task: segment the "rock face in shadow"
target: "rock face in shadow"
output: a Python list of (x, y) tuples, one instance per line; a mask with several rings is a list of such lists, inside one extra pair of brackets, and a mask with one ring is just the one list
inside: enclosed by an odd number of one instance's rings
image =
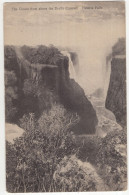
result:
[[(44, 107), (42, 105), (42, 101), (52, 101), (61, 104), (63, 104), (65, 108), (73, 112), (78, 114), (80, 117), (80, 122), (72, 129), (75, 133), (80, 134), (91, 134), (95, 133), (95, 128), (97, 124), (97, 118), (96, 113), (92, 105), (85, 95), (84, 91), (74, 79), (70, 79), (69, 75), (68, 66), (69, 66), (68, 57), (62, 55), (57, 49), (52, 46), (51, 48), (44, 46), (40, 46), (36, 48), (32, 48), (25, 46), (21, 48), (13, 47), (11, 49), (11, 53), (13, 49), (13, 57), (16, 62), (13, 70), (18, 78), (18, 87), (21, 94), (18, 94), (19, 98), (20, 96), (18, 104), (21, 105), (18, 111), (22, 115), (24, 111), (24, 107), (26, 108), (28, 113), (30, 107), (30, 112), (36, 113), (40, 113), (44, 111)], [(8, 67), (5, 61), (5, 70), (8, 69), (12, 70), (11, 66), (12, 66), (9, 56), (9, 52), (10, 46), (4, 49), (6, 50), (5, 55), (6, 53), (5, 59), (8, 58)], [(31, 92), (28, 96), (24, 92), (28, 93), (29, 84), (31, 79), (32, 83)], [(33, 105), (28, 106), (29, 102), (33, 102)], [(25, 82), (28, 86), (25, 89)], [(44, 94), (47, 98), (48, 95), (48, 98), (44, 99)], [(38, 100), (40, 95), (40, 101)], [(50, 100), (53, 98), (55, 100)], [(75, 57), (72, 58), (75, 59)]]
[(59, 98), (60, 103), (64, 105), (65, 108), (71, 111), (75, 112), (80, 116), (80, 120), (79, 124), (75, 126), (72, 130), (74, 133), (79, 134), (94, 134), (95, 132), (95, 128), (97, 124), (98, 120), (97, 119), (96, 113), (91, 103), (87, 98), (85, 95), (84, 90), (80, 87), (78, 83), (73, 80), (75, 79), (70, 79), (68, 69), (68, 61), (67, 57), (62, 56), (56, 63), (58, 68), (49, 69), (51, 68), (47, 67), (44, 69), (42, 69), (42, 75), (43, 83), (46, 83), (46, 86), (53, 91), (57, 91), (56, 92)]
[(112, 49), (112, 55), (111, 66), (111, 70), (110, 81), (108, 91), (107, 93), (106, 104), (105, 103), (106, 108), (112, 111), (116, 117), (117, 122), (122, 126), (126, 126), (126, 66), (125, 47), (125, 40), (123, 39), (119, 39)]

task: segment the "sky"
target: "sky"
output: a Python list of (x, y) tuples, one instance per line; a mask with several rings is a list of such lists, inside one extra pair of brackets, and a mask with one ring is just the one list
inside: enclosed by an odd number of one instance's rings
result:
[(96, 89), (103, 86), (104, 80), (105, 75), (103, 74), (106, 61), (106, 57), (111, 51), (112, 47), (120, 37), (125, 37), (125, 13), (124, 2), (117, 2), (79, 2), (43, 3), (6, 3), (4, 7), (4, 26), (5, 44), (12, 45), (42, 45), (40, 44), (47, 45), (52, 44), (56, 46), (69, 47), (74, 51), (77, 51), (79, 56), (79, 64), (80, 68), (79, 77), (79, 81), (82, 87), (89, 93), (93, 92)]

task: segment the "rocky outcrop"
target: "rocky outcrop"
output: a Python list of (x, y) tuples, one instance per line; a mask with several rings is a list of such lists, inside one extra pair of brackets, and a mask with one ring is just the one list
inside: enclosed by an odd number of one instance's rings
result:
[(54, 69), (47, 67), (43, 69), (42, 70), (42, 76), (43, 82), (47, 87), (53, 91), (57, 91), (56, 92), (59, 98), (60, 103), (64, 105), (66, 109), (77, 113), (80, 117), (80, 123), (74, 127), (73, 131), (77, 134), (91, 134), (95, 133), (95, 129), (97, 122), (96, 112), (95, 111), (91, 103), (87, 98), (85, 95), (84, 90), (79, 86), (80, 85), (73, 80), (75, 79), (70, 79), (68, 69), (68, 58), (63, 56), (59, 56), (61, 57), (57, 59), (56, 63), (57, 67), (53, 68)]
[[(16, 73), (18, 78), (19, 84), (18, 88), (20, 88), (20, 96), (18, 104), (20, 105), (19, 111), (20, 115), (24, 114), (24, 108), (28, 112), (39, 113), (43, 112), (44, 107), (42, 105), (42, 101), (52, 101), (50, 95), (55, 97), (54, 101), (63, 104), (65, 108), (73, 112), (78, 114), (80, 116), (80, 120), (79, 124), (75, 126), (72, 130), (76, 133), (81, 134), (91, 134), (95, 133), (95, 127), (97, 123), (97, 118), (96, 113), (92, 105), (85, 95), (84, 91), (74, 79), (70, 79), (69, 74), (68, 68), (69, 64), (68, 57), (62, 55), (56, 48), (52, 47), (41, 46), (34, 48), (32, 48), (25, 46), (21, 48), (15, 47), (12, 48), (14, 54), (14, 58), (16, 62), (13, 69)], [(11, 69), (12, 63), (11, 65), (9, 60), (8, 65)], [(73, 60), (77, 61), (76, 58), (73, 56)], [(5, 62), (5, 66), (8, 70), (8, 68)], [(28, 96), (28, 87), (30, 94)], [(8, 58), (7, 51), (5, 52)], [(44, 99), (44, 97), (45, 96), (48, 98)], [(31, 82), (26, 80), (31, 80)], [(15, 71), (16, 67), (17, 71)], [(27, 87), (25, 87), (25, 83)], [(39, 92), (39, 88), (41, 89)], [(7, 48), (4, 49), (7, 50)], [(32, 87), (29, 86), (32, 85)]]
[(106, 102), (105, 104), (106, 108), (112, 111), (116, 117), (117, 122), (122, 126), (126, 126), (126, 66), (125, 47), (125, 40), (123, 39), (119, 39), (117, 43), (113, 46), (112, 51), (111, 70), (110, 81), (108, 90), (107, 95)]
[(12, 124), (8, 124), (8, 122), (5, 126), (6, 134), (6, 140), (9, 142), (14, 143), (14, 139), (19, 138), (17, 137), (21, 137), (24, 132), (24, 130), (16, 125)]

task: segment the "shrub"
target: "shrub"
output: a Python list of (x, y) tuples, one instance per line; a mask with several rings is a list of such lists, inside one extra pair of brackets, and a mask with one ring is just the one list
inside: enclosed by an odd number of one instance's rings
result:
[(49, 110), (55, 102), (58, 102), (58, 98), (56, 94), (55, 96), (55, 93), (44, 86), (42, 83), (38, 82), (37, 82), (33, 79), (25, 79), (24, 82), (23, 90), (24, 94), (21, 100), (21, 112), (23, 109), (24, 113), (23, 114), (35, 113), (36, 117), (39, 117), (44, 110)]
[(98, 151), (97, 155), (97, 159), (96, 163), (98, 167), (99, 172), (102, 176), (104, 180), (110, 188), (110, 189), (115, 191), (119, 190), (125, 190), (127, 186), (127, 162), (126, 155), (127, 157), (126, 150), (126, 140), (127, 142), (126, 132), (125, 130), (121, 130), (121, 131), (116, 130), (116, 131), (111, 132), (104, 138), (103, 138)]
[(66, 191), (70, 192), (75, 191), (73, 192), (80, 191), (97, 191), (104, 190), (104, 185), (102, 179), (99, 177), (94, 168), (91, 164), (87, 162), (83, 162), (78, 159), (73, 155), (69, 157), (64, 157), (57, 167), (57, 169), (55, 172), (53, 177), (56, 185), (60, 191)]
[(56, 59), (58, 55), (62, 55), (61, 54), (58, 49), (53, 46), (52, 45), (48, 47), (43, 45), (39, 45), (41, 46), (38, 46), (38, 48), (34, 48), (26, 46), (23, 46), (21, 49), (24, 56), (29, 62), (34, 63), (46, 64), (50, 64), (55, 65), (56, 63)]
[(36, 81), (32, 79), (25, 79), (24, 82), (23, 91), (25, 95), (37, 96), (38, 94), (37, 95), (38, 87), (38, 83), (34, 82)]
[(12, 179), (15, 177), (15, 173), (17, 164), (17, 160), (16, 151), (12, 143), (9, 143), (7, 140), (6, 143), (6, 175), (7, 187), (7, 191), (11, 192), (15, 192), (15, 182), (16, 180)]
[(17, 66), (17, 61), (16, 54), (14, 46), (5, 46), (4, 49), (4, 61), (5, 69), (10, 71), (14, 70), (12, 71), (17, 71), (18, 67)]
[(54, 186), (53, 175), (57, 165), (65, 155), (70, 155), (75, 153), (75, 143), (73, 133), (69, 132), (69, 128), (77, 119), (78, 121), (78, 116), (72, 114), (68, 112), (62, 107), (58, 105), (54, 105), (52, 109), (47, 113), (44, 112), (39, 120), (40, 121), (36, 121), (34, 114), (25, 115), (20, 121), (21, 127), (26, 130), (22, 137), (15, 139), (13, 145), (9, 145), (7, 148), (8, 151), (13, 150), (13, 152), (7, 152), (7, 159), (8, 159), (10, 155), (16, 154), (15, 158), (11, 160), (15, 162), (11, 164), (15, 164), (15, 168), (8, 166), (9, 161), (7, 160), (7, 166), (9, 167), (7, 170), (7, 185), (8, 191), (13, 192), (36, 192), (55, 191), (56, 187)]
[(81, 136), (79, 138), (79, 135), (76, 139), (77, 149), (78, 147), (77, 156), (78, 158), (83, 161), (87, 161), (93, 164), (94, 166), (96, 163), (97, 153), (100, 146), (101, 140), (102, 139), (97, 136), (93, 135), (87, 135), (83, 136), (85, 135)]
[(17, 95), (18, 97), (17, 92), (17, 87), (16, 85), (17, 79), (15, 74), (14, 71), (5, 71), (5, 110), (6, 114), (5, 112), (6, 120), (8, 122), (13, 122), (15, 118), (17, 111), (16, 105)]

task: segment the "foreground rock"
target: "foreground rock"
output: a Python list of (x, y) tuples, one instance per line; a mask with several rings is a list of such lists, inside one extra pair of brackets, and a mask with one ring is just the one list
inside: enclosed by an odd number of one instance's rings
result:
[(98, 120), (98, 123), (96, 127), (96, 135), (102, 138), (104, 137), (110, 132), (117, 130), (122, 130), (122, 127), (117, 123), (115, 115), (109, 110), (105, 108), (104, 102), (105, 102), (104, 98), (96, 98), (95, 96), (91, 96), (90, 98), (93, 106), (96, 111), (97, 116)]
[(96, 135), (100, 137), (104, 137), (110, 132), (114, 131), (119, 130), (119, 131), (122, 130), (122, 127), (114, 120), (109, 119), (106, 117), (102, 115), (98, 115), (98, 122), (99, 120), (96, 130)]
[(16, 125), (14, 124), (12, 124), (6, 123), (5, 127), (6, 133), (6, 140), (9, 142), (14, 143), (14, 139), (19, 137), (22, 136), (23, 132), (24, 134), (24, 130)]

